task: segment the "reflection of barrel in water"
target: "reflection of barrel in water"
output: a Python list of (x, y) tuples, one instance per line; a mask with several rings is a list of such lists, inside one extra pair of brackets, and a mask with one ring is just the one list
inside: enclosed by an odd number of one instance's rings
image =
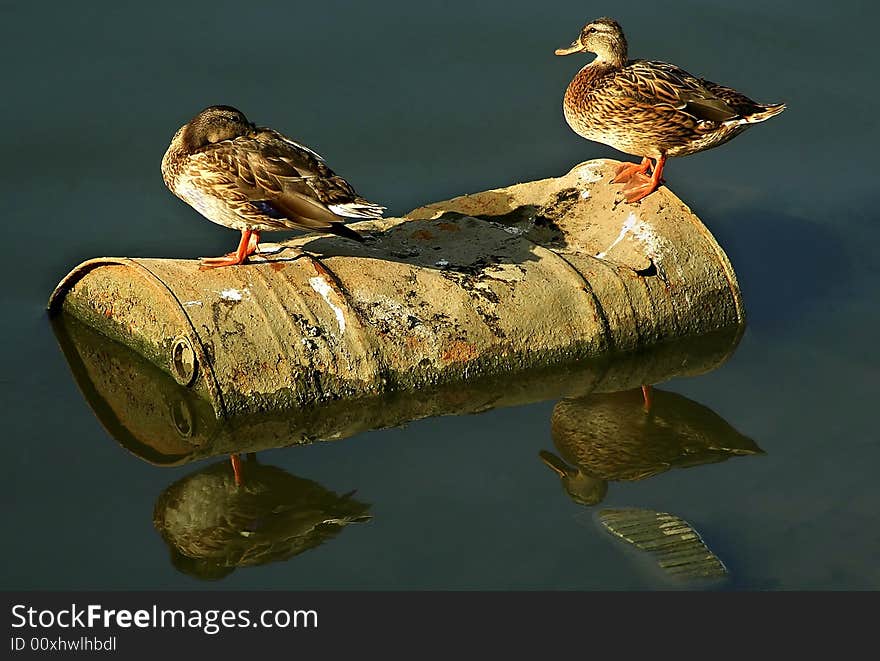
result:
[(241, 464), (245, 479), (243, 485), (237, 486), (226, 461), (217, 462), (172, 484), (159, 496), (154, 509), (154, 525), (171, 550), (172, 563), (182, 572), (204, 579), (218, 579), (232, 572), (235, 568), (285, 560), (317, 546), (335, 536), (348, 524), (370, 520), (369, 506), (352, 498), (353, 492), (340, 496), (312, 481), (296, 477), (279, 468), (259, 464), (252, 457)]
[(737, 326), (711, 334), (663, 344), (645, 352), (615, 356), (612, 360), (576, 362), (531, 370), (512, 380), (507, 372), (459, 383), (428, 386), (416, 392), (398, 391), (355, 400), (343, 399), (297, 408), (223, 420), (217, 418), (211, 404), (200, 393), (180, 383), (134, 351), (106, 337), (66, 314), (56, 316), (53, 326), (73, 374), (88, 403), (112, 437), (141, 459), (165, 467), (215, 456), (232, 455), (324, 439), (345, 439), (369, 430), (399, 426), (416, 419), (444, 415), (462, 415), (553, 399), (580, 397), (591, 392), (619, 391), (646, 383), (658, 383), (676, 376), (701, 374), (723, 364), (734, 350), (743, 329)]
[(541, 459), (560, 476), (565, 490), (574, 501), (587, 505), (597, 504), (604, 499), (609, 481), (631, 481), (644, 479), (675, 467), (681, 468), (723, 461), (733, 456), (763, 454), (762, 450), (750, 439), (742, 435), (710, 409), (675, 393), (653, 389), (653, 400), (650, 410), (646, 412), (641, 388), (621, 392), (594, 394), (582, 398), (561, 400), (555, 407), (552, 415), (551, 430), (554, 443), (561, 457), (546, 451), (540, 453)]

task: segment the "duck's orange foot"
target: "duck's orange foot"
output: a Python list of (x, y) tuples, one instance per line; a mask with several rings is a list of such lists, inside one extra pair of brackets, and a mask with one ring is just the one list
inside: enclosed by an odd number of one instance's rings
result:
[(633, 179), (630, 184), (625, 187), (622, 192), (626, 203), (634, 203), (648, 196), (659, 187), (659, 183), (654, 183), (651, 178), (641, 175), (639, 180)]
[(260, 236), (260, 232), (249, 230), (242, 230), (240, 243), (236, 251), (225, 255), (221, 257), (211, 258), (202, 258), (200, 263), (199, 270), (204, 270), (226, 266), (241, 265), (246, 261), (247, 257), (255, 253), (258, 247)]
[[(644, 172), (636, 170), (629, 175), (627, 184), (622, 191), (626, 202), (630, 203), (634, 203), (646, 197), (652, 193), (661, 185), (662, 180), (662, 174), (666, 159), (665, 154), (656, 160), (656, 162), (653, 167), (653, 171), (650, 177), (646, 176), (647, 166)], [(651, 159), (644, 159), (643, 164)]]
[(199, 270), (206, 270), (225, 266), (242, 265), (246, 260), (246, 258), (239, 259), (235, 253), (231, 253), (222, 257), (208, 258), (200, 258)]
[(651, 164), (651, 160), (644, 157), (640, 164), (628, 163), (624, 163), (617, 167), (616, 172), (616, 176), (612, 179), (612, 183), (628, 183), (632, 178), (640, 175), (644, 176), (647, 172)]

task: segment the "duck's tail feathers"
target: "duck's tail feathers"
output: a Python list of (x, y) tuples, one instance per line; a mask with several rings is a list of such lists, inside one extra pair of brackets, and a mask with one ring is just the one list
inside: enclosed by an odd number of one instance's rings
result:
[(329, 209), (334, 213), (340, 216), (351, 218), (368, 219), (381, 219), (386, 208), (382, 206), (363, 199), (359, 199), (352, 202), (329, 205)]
[(748, 115), (743, 118), (743, 122), (750, 124), (759, 123), (778, 115), (786, 109), (786, 103), (780, 103), (778, 104), (774, 104), (761, 106), (762, 110)]
[(364, 243), (365, 241), (364, 237), (354, 230), (345, 225), (340, 222), (335, 222), (323, 230), (335, 235), (359, 242), (360, 243)]

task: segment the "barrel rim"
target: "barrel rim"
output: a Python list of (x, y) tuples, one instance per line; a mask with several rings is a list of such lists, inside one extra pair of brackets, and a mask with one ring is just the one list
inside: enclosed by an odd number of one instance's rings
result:
[(104, 266), (121, 266), (130, 268), (163, 293), (164, 298), (176, 309), (183, 322), (184, 334), (195, 351), (198, 362), (205, 374), (204, 381), (210, 395), (210, 401), (218, 418), (227, 418), (227, 412), (222, 393), (212, 362), (193, 323), (181, 302), (167, 284), (146, 265), (137, 259), (126, 257), (102, 257), (88, 260), (78, 265), (61, 280), (49, 297), (47, 308), (50, 318), (57, 315), (61, 312), (65, 297), (70, 290), (88, 274)]

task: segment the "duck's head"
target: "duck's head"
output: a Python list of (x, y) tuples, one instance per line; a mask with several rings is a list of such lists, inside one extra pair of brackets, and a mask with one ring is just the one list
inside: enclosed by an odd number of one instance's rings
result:
[(563, 487), (571, 499), (578, 504), (589, 506), (596, 505), (604, 500), (608, 486), (607, 481), (589, 474), (577, 468), (569, 466), (560, 458), (549, 452), (543, 450), (538, 453), (541, 460), (560, 477)]
[(179, 138), (181, 146), (190, 153), (207, 145), (245, 135), (255, 128), (242, 112), (230, 106), (217, 105), (206, 108), (199, 113), (189, 122), (181, 128), (175, 138)]
[(626, 62), (627, 54), (627, 43), (621, 26), (614, 20), (610, 18), (599, 18), (585, 25), (577, 39), (568, 47), (557, 49), (555, 54), (560, 56), (583, 52), (596, 53), (596, 61), (622, 66)]

